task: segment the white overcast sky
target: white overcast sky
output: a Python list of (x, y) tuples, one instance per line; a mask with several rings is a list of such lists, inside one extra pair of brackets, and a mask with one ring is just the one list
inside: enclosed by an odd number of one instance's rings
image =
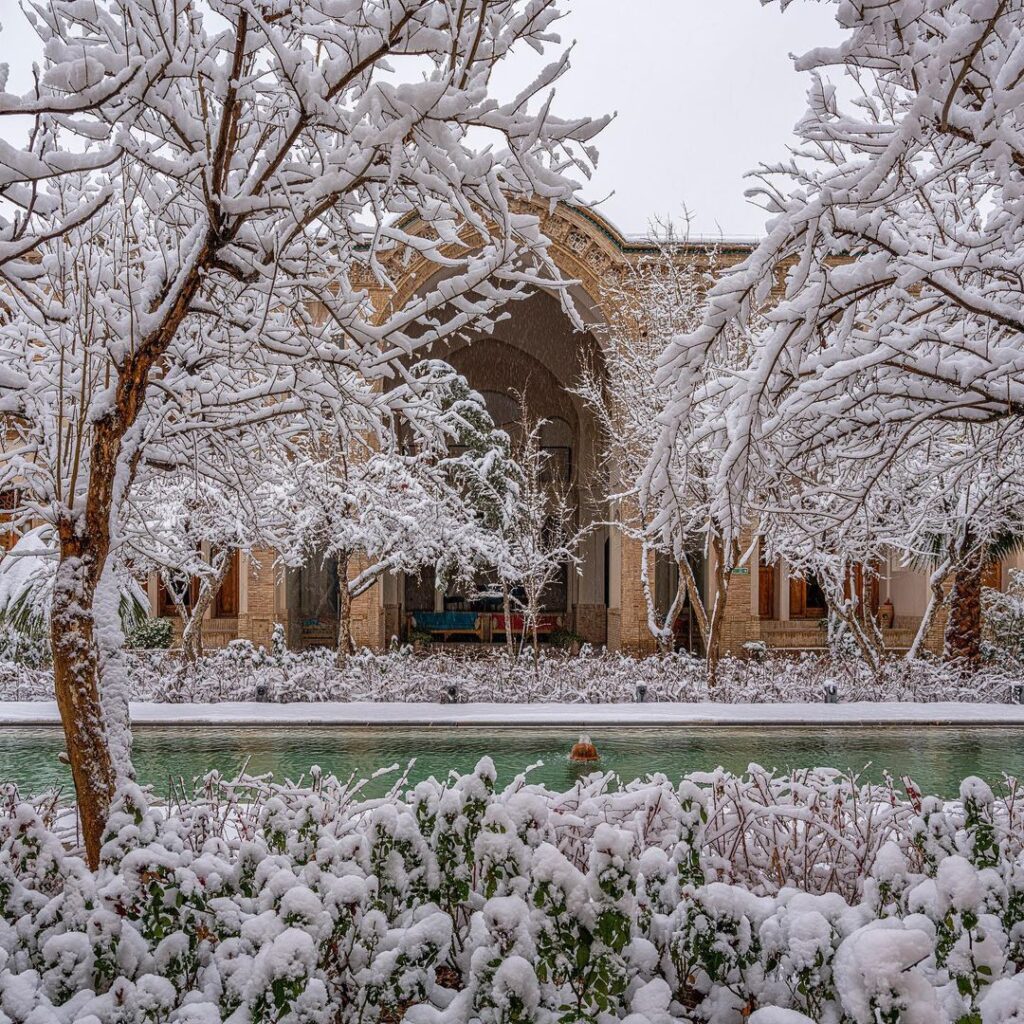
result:
[[(736, 236), (760, 235), (765, 215), (744, 197), (744, 175), (759, 164), (784, 158), (794, 125), (803, 112), (807, 78), (794, 71), (789, 55), (838, 41), (834, 4), (804, 0), (783, 12), (749, 0), (565, 0), (572, 13), (559, 24), (564, 43), (575, 41), (571, 70), (558, 86), (557, 111), (565, 115), (613, 113), (619, 115), (598, 139), (601, 164), (584, 197), (594, 200), (606, 197), (598, 209), (625, 233), (643, 233), (654, 216), (679, 214), (685, 204), (692, 214), (691, 230), (698, 234)], [(11, 64), (10, 91), (20, 91), (30, 84), (29, 71), (38, 43), (13, 0), (0, 0), (0, 60)]]

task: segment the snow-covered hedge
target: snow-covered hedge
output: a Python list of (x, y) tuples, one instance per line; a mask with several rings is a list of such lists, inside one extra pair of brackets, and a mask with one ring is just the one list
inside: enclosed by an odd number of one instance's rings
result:
[(1005, 591), (985, 588), (983, 592), (984, 610), (984, 628), (983, 651), (988, 660), (1018, 674), (1024, 671), (1024, 571), (1010, 568), (1008, 583)]
[[(407, 649), (383, 654), (366, 653), (353, 657), (342, 671), (335, 668), (333, 651), (321, 650), (273, 653), (239, 640), (190, 667), (166, 652), (133, 652), (129, 659), (133, 698), (146, 701), (213, 702), (228, 700), (308, 701), (565, 702), (697, 701), (740, 702), (821, 701), (827, 688), (834, 688), (839, 700), (1008, 702), (1021, 675), (1001, 666), (967, 677), (954, 668), (931, 662), (894, 660), (885, 664), (878, 679), (859, 660), (840, 661), (812, 653), (801, 657), (726, 658), (719, 667), (717, 686), (709, 689), (702, 660), (683, 654), (636, 658), (586, 649), (578, 657), (556, 652), (544, 653), (536, 666), (531, 654), (515, 660), (500, 650), (477, 656), (446, 653), (415, 655)], [(52, 700), (52, 680), (48, 671), (0, 660), (0, 700)]]
[(473, 774), (405, 791), (401, 780), (386, 800), (365, 800), (359, 786), (314, 774), (308, 789), (209, 777), (198, 795), (169, 811), (155, 810), (137, 788), (122, 793), (95, 875), (62, 843), (52, 801), (0, 803), (0, 1023), (32, 1024), (179, 1022), (183, 1024), (332, 1024), (402, 1020), (412, 1024), (667, 1023), (674, 1020), (766, 1024), (1019, 1024), (1024, 1003), (1024, 828), (1015, 784), (996, 798), (981, 780), (968, 779), (950, 805), (819, 770), (784, 779), (754, 769), (741, 779), (719, 772), (672, 783), (660, 775), (619, 788), (599, 774), (560, 794), (524, 780), (495, 793), (493, 766), (485, 759)]

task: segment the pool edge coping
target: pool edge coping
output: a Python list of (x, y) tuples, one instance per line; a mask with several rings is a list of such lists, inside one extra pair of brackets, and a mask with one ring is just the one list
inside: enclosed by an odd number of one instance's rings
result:
[[(217, 704), (180, 704), (132, 703), (131, 712), (134, 727), (176, 727), (351, 728), (492, 728), (498, 731), (527, 728), (548, 729), (603, 728), (743, 728), (986, 727), (1003, 728), (1024, 727), (1024, 705), (933, 702), (819, 704), (801, 703), (753, 704), (661, 703), (641, 704), (524, 704), (340, 703), (270, 703), (228, 702)], [(61, 725), (55, 702), (0, 702), (0, 727), (42, 727)]]

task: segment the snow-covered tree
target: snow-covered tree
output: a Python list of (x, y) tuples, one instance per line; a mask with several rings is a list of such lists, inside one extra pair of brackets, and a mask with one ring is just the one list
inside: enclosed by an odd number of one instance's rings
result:
[(796, 128), (801, 144), (788, 162), (764, 168), (752, 193), (770, 213), (765, 238), (743, 262), (724, 273), (710, 295), (703, 324), (672, 343), (662, 371), (679, 389), (669, 408), (665, 445), (670, 446), (676, 421), (689, 415), (691, 384), (727, 330), (768, 309), (743, 372), (719, 384), (729, 409), (727, 447), (716, 478), (723, 520), (732, 536), (743, 527), (735, 501), (758, 466), (773, 459), (799, 472), (829, 459), (883, 465), (930, 420), (978, 423), (1009, 417), (1017, 421), (1024, 410), (1024, 208), (1020, 196), (1024, 172), (1024, 81), (1019, 68), (1024, 44), (1024, 7), (1019, 0), (895, 0), (866, 4), (835, 2), (836, 18), (847, 35), (838, 46), (816, 48), (796, 60), (797, 69), (811, 73), (807, 112)]
[[(632, 493), (656, 446), (660, 433), (658, 419), (667, 397), (655, 379), (658, 359), (671, 337), (694, 326), (702, 306), (701, 271), (693, 262), (677, 260), (674, 231), (670, 224), (656, 233), (658, 253), (639, 260), (625, 271), (621, 280), (605, 288), (606, 307), (613, 312), (604, 339), (602, 367), (587, 363), (575, 391), (595, 414), (601, 430), (601, 456), (609, 486), (608, 498), (615, 501), (618, 512), (616, 527), (642, 545), (641, 574), (649, 629), (662, 651), (672, 650), (674, 624), (688, 599), (694, 610), (703, 643), (707, 644), (707, 621), (701, 589), (690, 564), (690, 556), (703, 548), (704, 536), (685, 533), (687, 525), (675, 520), (667, 530), (655, 534), (647, 508)], [(676, 568), (677, 587), (667, 609), (658, 609), (652, 577), (653, 563), (659, 555), (670, 557)]]
[[(642, 545), (641, 572), (649, 630), (663, 651), (672, 649), (674, 624), (687, 602), (692, 608), (711, 675), (720, 655), (720, 639), (732, 569), (741, 553), (735, 543), (728, 544), (718, 516), (714, 486), (722, 432), (714, 402), (694, 403), (686, 420), (680, 420), (671, 444), (662, 449), (661, 417), (672, 391), (658, 372), (659, 361), (675, 337), (698, 326), (710, 277), (719, 263), (714, 246), (697, 256), (687, 244), (687, 237), (670, 222), (656, 224), (653, 235), (658, 251), (628, 266), (621, 279), (606, 289), (604, 306), (613, 312), (606, 327), (603, 368), (587, 367), (576, 390), (597, 416), (602, 436), (602, 454), (617, 512), (616, 526)], [(667, 558), (675, 568), (676, 588), (666, 609), (658, 609), (653, 578), (656, 558)], [(666, 455), (657, 492), (644, 493), (641, 485), (650, 462), (661, 449)], [(707, 600), (693, 567), (695, 556), (704, 556), (709, 566), (710, 595)], [(731, 331), (721, 348), (722, 370), (736, 361), (737, 339)]]
[(298, 566), (314, 558), (334, 560), (338, 579), (338, 661), (356, 650), (351, 631), (351, 603), (387, 572), (419, 573), (430, 567), (437, 579), (471, 581), (476, 571), (493, 560), (491, 535), (487, 525), (489, 479), (496, 456), (504, 454), (508, 437), (495, 429), (481, 399), (450, 366), (436, 359), (413, 365), (404, 389), (409, 396), (388, 395), (388, 404), (406, 411), (403, 427), (368, 390), (358, 418), (329, 434), (307, 433), (282, 450), (260, 501), (277, 511), (269, 517), (274, 544), (286, 565)]
[(865, 463), (840, 459), (797, 472), (783, 472), (782, 488), (766, 487), (759, 497), (758, 520), (763, 550), (771, 559), (784, 558), (792, 571), (813, 574), (824, 590), (830, 609), (871, 667), (878, 668), (885, 650), (882, 635), (870, 611), (867, 586), (886, 561), (928, 573), (929, 600), (907, 657), (918, 657), (941, 607), (948, 606), (945, 657), (976, 666), (981, 638), (981, 592), (984, 569), (993, 561), (998, 562), (1024, 543), (1021, 447), (1019, 438), (992, 425), (930, 423), (917, 432), (913, 446), (891, 436), (892, 449), (884, 460)]
[[(0, 345), (0, 410), (6, 418), (2, 478), (23, 480), (33, 510), (55, 527), (61, 548), (52, 607), (55, 680), (89, 858), (95, 864), (107, 808), (116, 784), (131, 773), (124, 690), (107, 671), (120, 644), (107, 566), (119, 542), (119, 511), (141, 463), (152, 457), (172, 466), (212, 459), (205, 437), (300, 412), (314, 422), (336, 418), (347, 403), (338, 376), (353, 371), (379, 378), (412, 350), (469, 325), (486, 327), (497, 305), (556, 277), (536, 215), (513, 208), (514, 199), (568, 199), (592, 155), (584, 145), (602, 123), (554, 117), (547, 92), (569, 65), (565, 53), (507, 99), (496, 95), (494, 73), (525, 45), (542, 51), (552, 42), (560, 11), (554, 0), (464, 0), (455, 11), (447, 0), (308, 0), (300, 4), (243, 0), (94, 0), (45, 0), (32, 8), (46, 56), (37, 87), (27, 97), (0, 95), (0, 116), (47, 110), (51, 165), (78, 165), (84, 144), (102, 166), (54, 178), (34, 208), (62, 230), (35, 232), (31, 289), (18, 274), (8, 273)], [(374, 310), (369, 289), (389, 292), (405, 257), (430, 260), (445, 280), (405, 302)]]
[(270, 527), (271, 510), (263, 503), (262, 479), (272, 466), (269, 458), (240, 461), (226, 453), (219, 477), (191, 473), (186, 469), (166, 473), (152, 470), (131, 491), (122, 527), (124, 546), (135, 568), (156, 572), (182, 620), (181, 652), (186, 661), (194, 662), (203, 655), (203, 619), (213, 605), (233, 565), (237, 565), (239, 555), (265, 543)]
[[(901, 459), (901, 464), (918, 472), (918, 482), (902, 508), (908, 524), (901, 538), (908, 562), (929, 572), (929, 601), (910, 655), (917, 655), (937, 611), (944, 603), (949, 607), (944, 639), (944, 658), (977, 669), (981, 659), (982, 630), (982, 595), (985, 571), (990, 565), (999, 563), (1024, 546), (1024, 451), (1017, 436), (989, 426), (944, 428), (924, 454), (915, 451), (916, 459)], [(946, 582), (953, 581), (946, 595)]]
[(579, 523), (579, 511), (571, 490), (571, 482), (561, 478), (558, 465), (542, 443), (543, 420), (530, 419), (525, 392), (518, 395), (521, 413), (516, 436), (513, 440), (509, 471), (515, 486), (504, 491), (502, 512), (493, 519), (491, 554), (493, 569), (502, 589), (506, 640), (511, 644), (510, 612), (514, 601), (522, 615), (524, 643), (529, 637), (535, 658), (539, 655), (539, 627), (545, 601), (552, 587), (562, 575), (580, 569), (579, 547), (593, 526)]

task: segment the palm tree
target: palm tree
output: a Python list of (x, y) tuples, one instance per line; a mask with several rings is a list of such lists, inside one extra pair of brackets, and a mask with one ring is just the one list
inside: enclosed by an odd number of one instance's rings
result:
[[(7, 626), (25, 638), (43, 638), (49, 635), (51, 601), (57, 565), (57, 549), (53, 526), (41, 525), (26, 532), (4, 556), (0, 564), (0, 626)], [(119, 575), (119, 612), (122, 628), (127, 631), (147, 617), (148, 598), (137, 582), (125, 572)]]
[(944, 580), (952, 573), (953, 583), (948, 600), (949, 613), (945, 629), (943, 659), (948, 662), (957, 662), (970, 669), (977, 669), (981, 660), (983, 579), (985, 570), (991, 563), (1001, 563), (1024, 548), (1024, 516), (1020, 526), (1002, 530), (985, 540), (979, 539), (969, 526), (960, 539), (944, 535), (931, 535), (929, 547), (913, 560), (916, 566), (930, 572), (935, 583), (933, 601), (937, 600)]

